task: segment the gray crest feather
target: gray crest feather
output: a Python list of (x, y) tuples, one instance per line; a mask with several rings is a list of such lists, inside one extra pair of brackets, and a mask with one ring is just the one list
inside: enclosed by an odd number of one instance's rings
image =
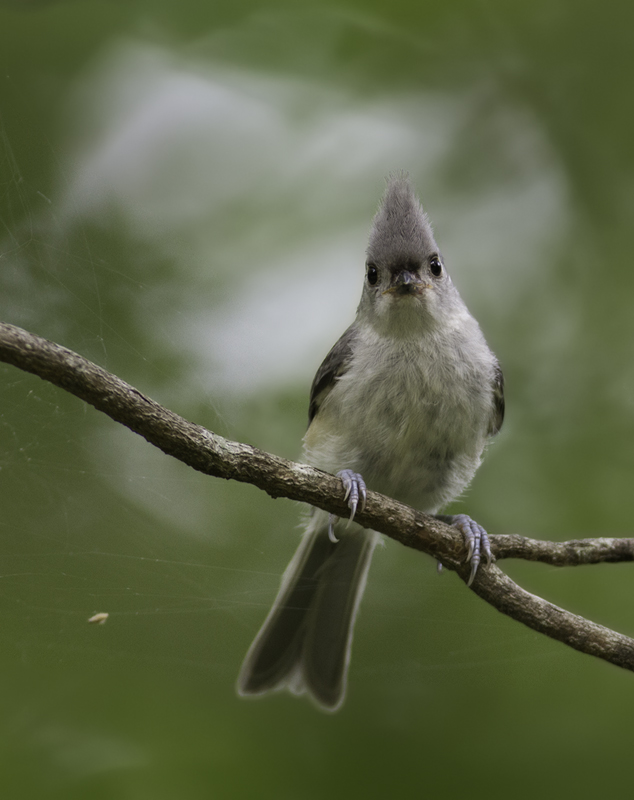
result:
[(389, 177), (387, 187), (373, 222), (367, 250), (368, 260), (383, 263), (396, 260), (401, 261), (420, 258), (422, 253), (427, 253), (437, 249), (431, 225), (406, 175), (400, 173)]

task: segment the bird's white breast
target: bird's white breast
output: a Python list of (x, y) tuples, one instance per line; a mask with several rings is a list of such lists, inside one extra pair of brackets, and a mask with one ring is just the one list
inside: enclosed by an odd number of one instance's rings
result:
[(476, 471), (485, 445), (492, 406), (491, 378), (494, 359), (476, 325), (482, 346), (468, 348), (468, 356), (462, 353), (459, 340), (437, 337), (431, 331), (423, 337), (404, 339), (395, 346), (394, 340), (369, 335), (362, 337), (362, 343), (356, 345), (350, 369), (338, 379), (330, 394), (326, 397), (305, 438), (306, 461), (331, 473), (347, 468), (362, 474), (368, 487), (429, 512), (435, 512), (463, 491)]

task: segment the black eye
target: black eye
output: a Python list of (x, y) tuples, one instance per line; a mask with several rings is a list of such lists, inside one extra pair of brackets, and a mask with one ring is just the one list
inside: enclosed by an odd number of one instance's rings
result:
[(430, 258), (430, 268), (432, 273), (435, 277), (439, 277), (442, 272), (442, 264), (438, 256), (435, 255)]
[(377, 267), (373, 264), (367, 264), (367, 279), (368, 283), (373, 286), (377, 284), (379, 275)]

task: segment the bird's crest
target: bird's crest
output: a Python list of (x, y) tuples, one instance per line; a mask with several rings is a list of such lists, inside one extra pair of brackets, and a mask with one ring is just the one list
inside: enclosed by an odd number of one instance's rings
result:
[(374, 218), (367, 251), (368, 259), (379, 263), (415, 259), (420, 259), (422, 255), (437, 249), (433, 236), (431, 225), (416, 195), (406, 174), (398, 173), (389, 177), (387, 187)]

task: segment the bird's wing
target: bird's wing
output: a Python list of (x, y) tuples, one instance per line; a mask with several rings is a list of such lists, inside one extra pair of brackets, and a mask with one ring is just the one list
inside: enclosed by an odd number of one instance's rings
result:
[(352, 345), (357, 334), (355, 327), (351, 325), (332, 348), (317, 371), (311, 387), (309, 406), (309, 425), (315, 416), (324, 400), (334, 386), (337, 379), (348, 371), (352, 357)]
[(504, 378), (499, 363), (496, 362), (494, 376), (492, 385), (494, 406), (492, 415), (489, 424), (488, 435), (491, 436), (496, 434), (500, 429), (502, 425), (505, 411), (504, 388)]

